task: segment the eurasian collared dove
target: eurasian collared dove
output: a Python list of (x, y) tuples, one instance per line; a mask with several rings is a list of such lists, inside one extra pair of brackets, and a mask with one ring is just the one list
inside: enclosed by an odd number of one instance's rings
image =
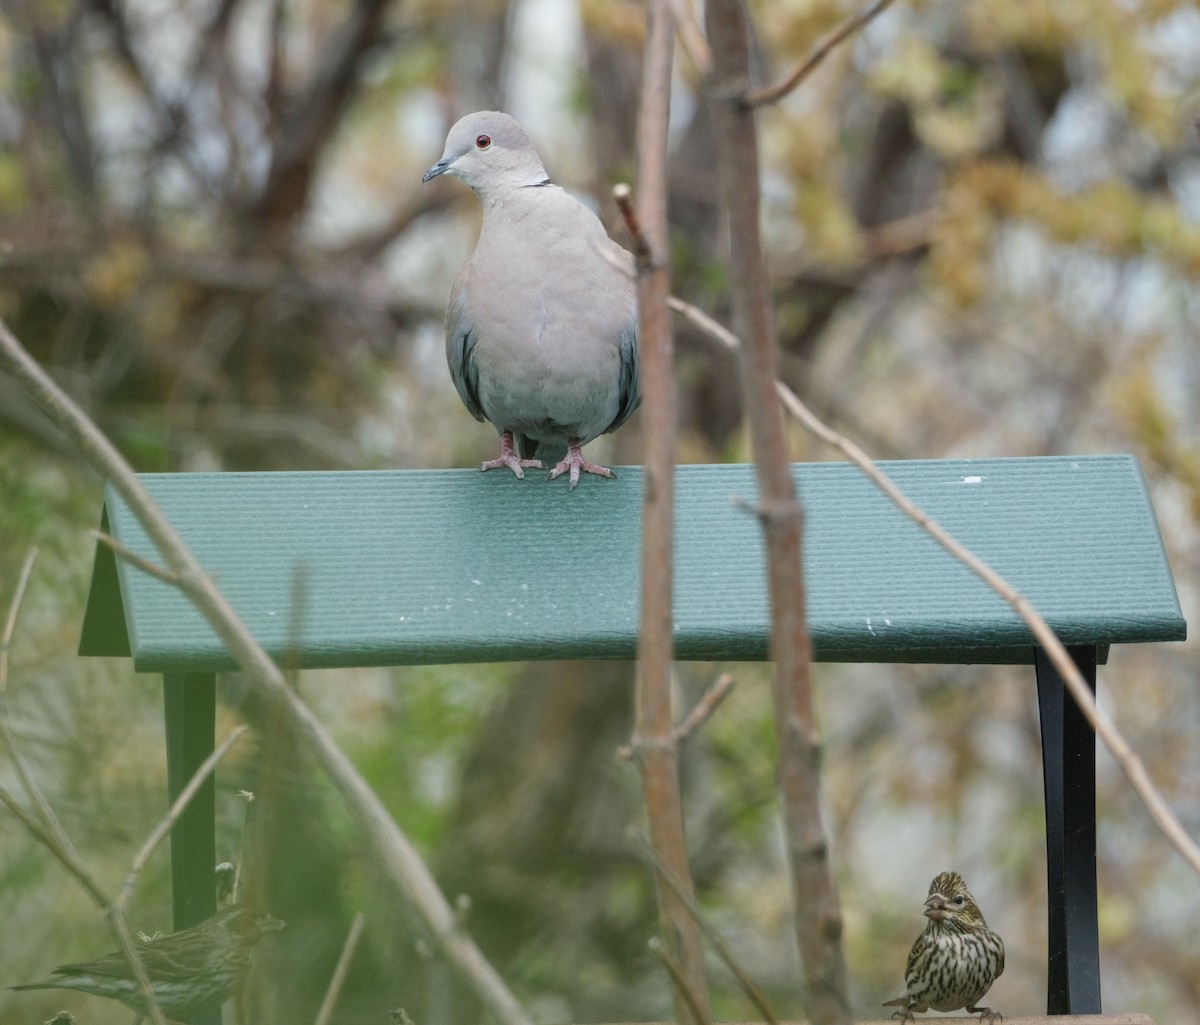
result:
[(478, 244), (455, 280), (446, 313), (446, 349), (450, 372), (461, 400), (478, 421), (489, 420), (501, 434), (501, 456), (481, 464), (482, 471), (507, 466), (520, 479), (526, 467), (544, 467), (537, 454), (554, 463), (549, 479), (567, 473), (574, 489), (582, 472), (614, 477), (613, 471), (584, 459), (581, 446), (623, 424), (640, 403), (636, 296), (631, 255), (610, 239), (594, 213), (550, 180), (526, 134), (514, 119), (501, 112), (478, 112), (462, 118), (450, 129), (442, 158), (425, 173), (423, 182), (445, 173), (459, 177), (481, 199), (484, 215)]

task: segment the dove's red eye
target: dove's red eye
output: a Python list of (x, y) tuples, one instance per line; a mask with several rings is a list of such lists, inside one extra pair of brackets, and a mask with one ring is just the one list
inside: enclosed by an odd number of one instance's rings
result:
[(475, 141), (476, 147), (481, 150), (484, 150), (490, 147), (492, 143), (491, 137), (485, 134), (480, 134)]

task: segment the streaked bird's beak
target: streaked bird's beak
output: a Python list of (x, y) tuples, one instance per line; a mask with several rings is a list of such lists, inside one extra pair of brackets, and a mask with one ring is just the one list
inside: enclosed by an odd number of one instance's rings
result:
[(423, 175), (422, 182), (425, 183), (447, 171), (454, 161), (455, 157), (444, 157), (427, 170)]
[(929, 897), (925, 903), (926, 910), (924, 911), (924, 915), (933, 920), (943, 920), (949, 917), (945, 898), (939, 894), (934, 894)]

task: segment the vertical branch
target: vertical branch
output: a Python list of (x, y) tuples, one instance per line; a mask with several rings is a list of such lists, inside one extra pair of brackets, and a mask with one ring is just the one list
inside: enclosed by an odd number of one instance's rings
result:
[[(651, 0), (649, 6), (638, 136), (638, 213), (634, 221), (638, 276), (640, 372), (643, 389), (644, 474), (641, 609), (635, 701), (634, 750), (638, 753), (651, 841), (660, 863), (691, 891), (671, 707), (670, 678), (673, 655), (672, 609), (675, 446), (675, 403), (671, 333), (667, 301), (669, 290), (666, 184), (667, 136), (675, 24), (667, 0)], [(700, 931), (682, 900), (660, 880), (656, 880), (660, 918), (667, 951), (681, 974), (673, 989), (677, 1021), (690, 1025), (709, 1016)]]
[(849, 1020), (841, 936), (842, 920), (830, 863), (829, 847), (820, 813), (820, 738), (812, 692), (810, 639), (807, 631), (802, 557), (803, 517), (790, 468), (782, 414), (775, 387), (777, 347), (760, 226), (760, 197), (757, 130), (753, 111), (735, 96), (744, 93), (749, 75), (749, 34), (744, 0), (709, 0), (705, 8), (707, 32), (713, 54), (711, 93), (722, 204), (728, 219), (734, 324), (743, 341), (741, 359), (743, 396), (756, 462), (761, 518), (765, 536), (772, 615), (771, 650), (775, 665), (774, 692), (779, 754), (779, 782), (795, 906), (795, 925), (807, 983), (810, 1019), (818, 1025)]

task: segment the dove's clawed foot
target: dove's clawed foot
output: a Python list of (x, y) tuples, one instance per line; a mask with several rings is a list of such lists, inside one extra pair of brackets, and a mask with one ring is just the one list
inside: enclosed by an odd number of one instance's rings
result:
[(548, 479), (553, 480), (565, 473), (569, 473), (570, 489), (574, 489), (578, 484), (581, 473), (589, 473), (612, 479), (617, 475), (610, 469), (584, 459), (581, 446), (578, 441), (573, 439), (568, 442), (568, 455), (549, 472)]
[(543, 463), (537, 459), (522, 459), (516, 453), (512, 432), (506, 431), (502, 435), (501, 455), (495, 459), (483, 462), (480, 467), (481, 471), (485, 471), (499, 468), (509, 468), (517, 478), (524, 479), (524, 468), (544, 469)]

